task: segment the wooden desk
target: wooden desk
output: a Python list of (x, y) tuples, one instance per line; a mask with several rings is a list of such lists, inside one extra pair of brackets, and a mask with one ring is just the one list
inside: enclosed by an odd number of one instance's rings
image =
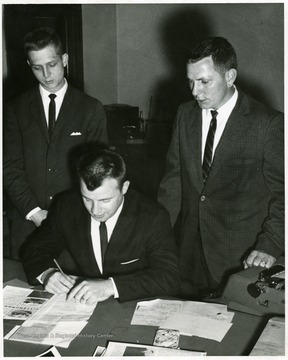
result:
[[(108, 300), (97, 304), (96, 308), (87, 325), (75, 340), (73, 340), (68, 349), (61, 348), (57, 348), (59, 352), (62, 356), (92, 356), (97, 346), (106, 346), (108, 341), (119, 341), (152, 345), (157, 328), (149, 326), (130, 325), (137, 301), (121, 303), (113, 299)], [(203, 338), (183, 336), (180, 337), (180, 348), (190, 350), (203, 350), (207, 351), (207, 355), (219, 356), (224, 355), (230, 356), (235, 355), (248, 355), (254, 346), (268, 320), (262, 317), (236, 312), (233, 321), (233, 325), (224, 338), (221, 343)], [(35, 356), (49, 348), (51, 346), (45, 345), (37, 345), (6, 340), (4, 340), (4, 356), (8, 357), (29, 356)], [(21, 264), (15, 261), (8, 260), (4, 260), (4, 282), (11, 279), (16, 278), (24, 281), (25, 277)], [(21, 322), (9, 320), (11, 321), (4, 321), (4, 335)]]

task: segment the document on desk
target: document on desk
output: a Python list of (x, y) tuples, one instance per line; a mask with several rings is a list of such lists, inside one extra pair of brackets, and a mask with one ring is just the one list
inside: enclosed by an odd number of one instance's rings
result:
[[(66, 294), (55, 295), (42, 291), (34, 291), (16, 288), (12, 290), (8, 288), (5, 293), (4, 298), (6, 302), (6, 306), (12, 307), (16, 303), (18, 307), (17, 310), (13, 308), (14, 315), (9, 311), (4, 317), (4, 319), (16, 318), (25, 320), (21, 326), (14, 327), (10, 333), (5, 336), (5, 339), (26, 342), (42, 344), (55, 345), (62, 347), (68, 347), (71, 341), (78, 336), (81, 331), (86, 325), (95, 308), (95, 305), (90, 305), (82, 304), (74, 298), (66, 302)], [(24, 308), (25, 303), (29, 304)], [(13, 301), (13, 296), (17, 299)], [(33, 312), (34, 308), (38, 310)]]
[(162, 300), (158, 299), (157, 300), (138, 302), (132, 318), (131, 325), (142, 325), (159, 326), (166, 329), (174, 329), (179, 330), (180, 334), (184, 335), (193, 336), (191, 335), (212, 339), (217, 341), (221, 341), (232, 325), (232, 320), (235, 313), (227, 311), (227, 306), (222, 304), (188, 301)]
[(285, 356), (285, 317), (274, 317), (269, 320), (265, 328), (259, 338), (250, 355), (251, 356)]
[(176, 329), (180, 331), (180, 334), (190, 336), (196, 336), (211, 339), (216, 341), (221, 342), (224, 337), (230, 328), (233, 324), (227, 321), (219, 320), (199, 315), (195, 315), (183, 312), (172, 315), (163, 325), (163, 327)]
[(22, 326), (31, 326), (35, 323), (42, 323), (55, 324), (61, 322), (70, 322), (87, 321), (90, 317), (94, 310), (96, 305), (89, 305), (80, 303), (79, 301), (73, 298), (66, 302), (66, 297), (65, 293), (60, 295), (56, 295), (52, 298), (42, 307), (41, 311), (30, 316), (30, 318), (25, 321)]
[(109, 341), (108, 345), (106, 350), (102, 356), (119, 356), (123, 357), (128, 356), (158, 356), (156, 357), (167, 356), (175, 357), (182, 356), (206, 356), (207, 354), (206, 352), (190, 351), (186, 350), (165, 348), (157, 347), (148, 345), (140, 344), (113, 342)]
[(34, 315), (36, 316), (45, 305), (54, 295), (44, 291), (35, 290), (8, 285), (3, 288), (3, 315), (4, 319), (17, 320), (24, 320), (28, 319)]
[(47, 324), (39, 323), (32, 326), (27, 327), (21, 326), (16, 326), (3, 338), (8, 340), (38, 344), (54, 345), (55, 346), (66, 348), (70, 345), (71, 341), (75, 339), (87, 324), (87, 322), (83, 321), (77, 322), (62, 322), (55, 324)]
[(161, 326), (163, 322), (169, 318), (174, 313), (182, 311), (183, 301), (165, 300), (156, 299), (156, 300), (138, 302), (132, 318), (131, 325), (138, 325), (157, 326)]

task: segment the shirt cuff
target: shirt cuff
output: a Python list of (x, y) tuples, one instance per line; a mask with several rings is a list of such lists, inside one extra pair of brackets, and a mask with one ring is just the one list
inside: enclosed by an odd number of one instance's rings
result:
[(29, 212), (26, 216), (26, 220), (30, 220), (31, 222), (31, 216), (32, 216), (37, 212), (41, 210), (41, 208), (39, 207), (37, 207), (35, 208)]
[(114, 290), (114, 298), (119, 298), (119, 294), (113, 278), (111, 277), (109, 277), (109, 278), (112, 282)]
[(50, 268), (48, 269), (43, 272), (37, 277), (35, 278), (42, 284), (43, 284), (42, 277), (46, 272), (53, 270), (59, 270), (55, 268)]

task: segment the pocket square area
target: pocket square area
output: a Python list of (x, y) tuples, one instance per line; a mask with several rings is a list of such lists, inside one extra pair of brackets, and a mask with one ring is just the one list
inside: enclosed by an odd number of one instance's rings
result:
[(137, 258), (126, 262), (122, 262), (121, 265), (126, 265), (132, 263), (133, 263), (139, 260), (139, 258)]
[(69, 135), (72, 136), (81, 136), (82, 135), (81, 132), (73, 132)]

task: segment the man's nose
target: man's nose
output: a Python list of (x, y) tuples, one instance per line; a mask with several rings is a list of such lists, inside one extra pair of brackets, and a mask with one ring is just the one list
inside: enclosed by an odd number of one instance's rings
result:
[(101, 213), (101, 206), (99, 202), (95, 201), (93, 201), (91, 208), (91, 212), (93, 215), (97, 215)]
[(195, 97), (199, 95), (201, 91), (200, 86), (196, 81), (193, 83), (192, 89), (191, 87), (192, 93), (192, 95)]
[(43, 67), (43, 76), (44, 78), (48, 78), (50, 75), (50, 71), (48, 67)]

